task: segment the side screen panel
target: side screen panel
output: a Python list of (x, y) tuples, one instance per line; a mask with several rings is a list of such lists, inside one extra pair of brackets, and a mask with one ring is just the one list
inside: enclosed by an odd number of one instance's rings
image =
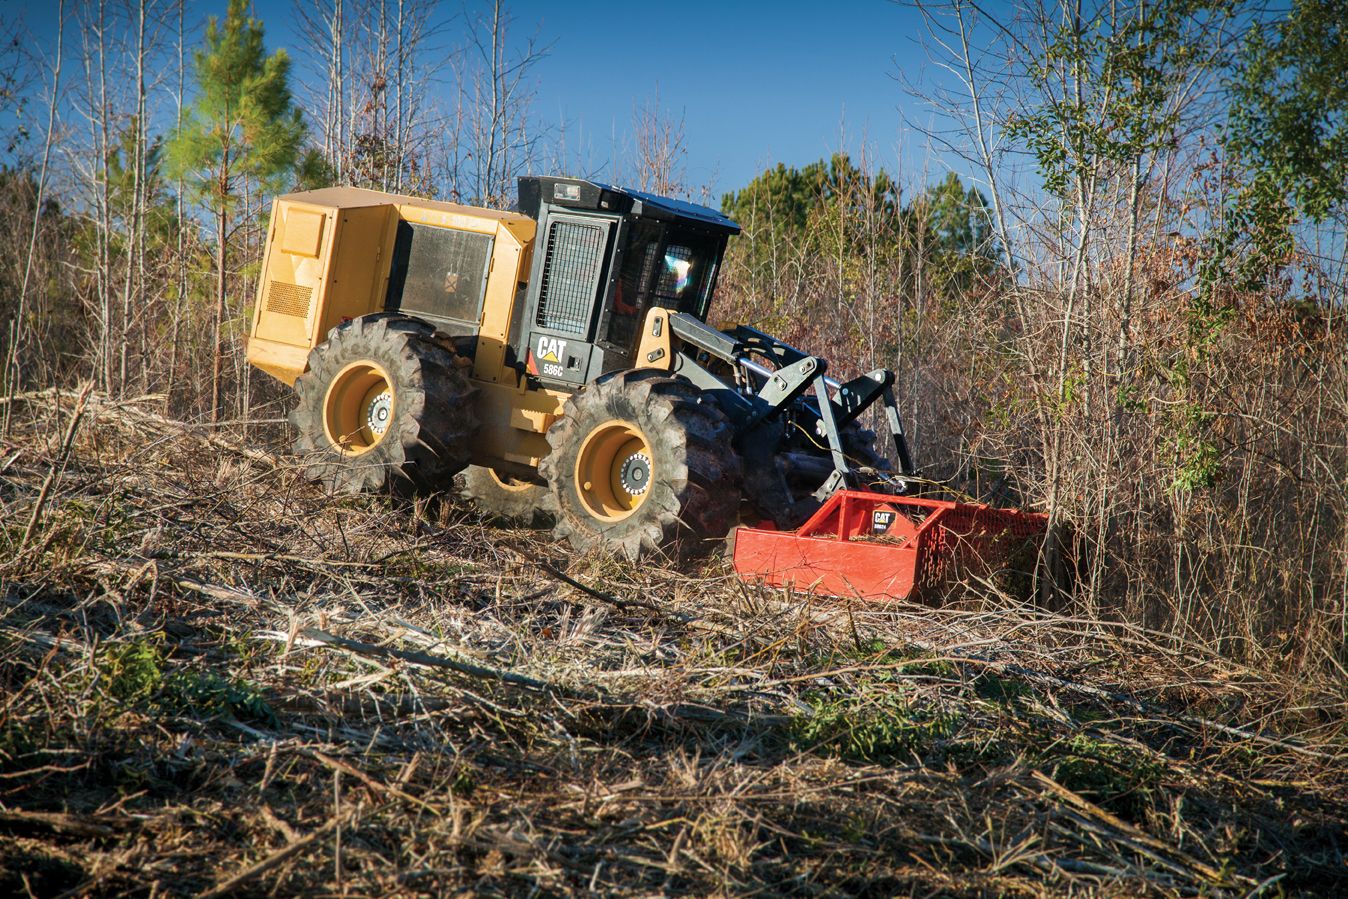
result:
[(397, 226), (386, 306), (389, 311), (401, 311), (438, 321), (458, 322), (476, 325), (480, 320), (494, 238), (488, 235), (402, 221)]

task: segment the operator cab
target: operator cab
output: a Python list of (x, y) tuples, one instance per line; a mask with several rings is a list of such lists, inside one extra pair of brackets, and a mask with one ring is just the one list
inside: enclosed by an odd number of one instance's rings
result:
[(589, 383), (603, 373), (638, 366), (635, 356), (646, 312), (655, 306), (682, 311), (705, 321), (728, 238), (741, 230), (735, 222), (708, 207), (580, 179), (532, 176), (519, 178), (519, 209), (539, 222), (525, 302), (517, 303), (509, 342), (529, 376), (558, 386)]

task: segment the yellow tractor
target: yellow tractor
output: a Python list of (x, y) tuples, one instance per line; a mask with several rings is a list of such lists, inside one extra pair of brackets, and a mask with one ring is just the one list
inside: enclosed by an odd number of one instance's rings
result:
[[(295, 388), (295, 450), (312, 476), (334, 491), (445, 491), (463, 470), (465, 492), (493, 517), (534, 525), (547, 521), (578, 549), (606, 547), (629, 557), (692, 555), (724, 537), (744, 513), (784, 528), (798, 525), (832, 493), (847, 486), (902, 493), (911, 466), (888, 370), (877, 370), (840, 384), (827, 376), (825, 362), (745, 325), (719, 331), (706, 323), (727, 241), (740, 230), (733, 221), (706, 207), (581, 179), (521, 177), (516, 211), (499, 211), (351, 188), (326, 188), (276, 198), (247, 352), (250, 363)], [(899, 465), (896, 472), (857, 417), (882, 400), (886, 441)]]

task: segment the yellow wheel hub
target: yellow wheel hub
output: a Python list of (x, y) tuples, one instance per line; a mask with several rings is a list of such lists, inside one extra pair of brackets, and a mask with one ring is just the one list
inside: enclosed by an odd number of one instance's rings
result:
[(331, 382), (324, 398), (324, 431), (332, 446), (345, 455), (356, 456), (372, 450), (387, 432), (396, 411), (396, 397), (392, 382), (385, 370), (373, 362), (362, 360), (345, 366)]
[(590, 514), (602, 521), (616, 522), (629, 516), (646, 500), (655, 474), (650, 445), (642, 432), (632, 424), (618, 419), (593, 429), (583, 442), (578, 455), (574, 474), (578, 493), (582, 503)]

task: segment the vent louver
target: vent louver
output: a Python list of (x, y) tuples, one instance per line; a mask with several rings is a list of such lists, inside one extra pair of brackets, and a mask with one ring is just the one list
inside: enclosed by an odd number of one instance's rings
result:
[(302, 318), (308, 316), (313, 288), (272, 280), (268, 284), (266, 307), (267, 312)]

